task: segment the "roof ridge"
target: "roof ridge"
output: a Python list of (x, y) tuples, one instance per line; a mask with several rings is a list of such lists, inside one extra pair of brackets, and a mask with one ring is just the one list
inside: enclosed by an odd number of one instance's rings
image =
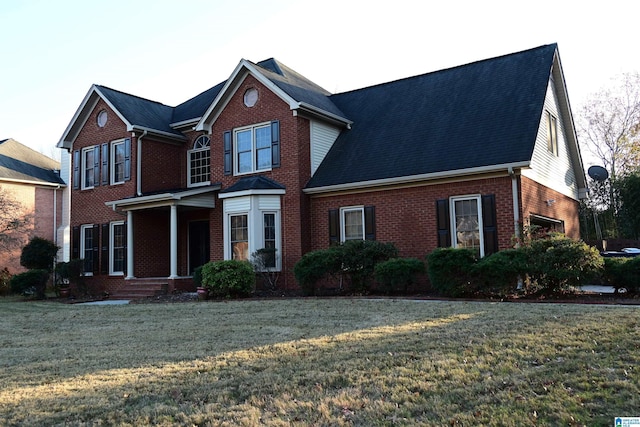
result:
[(158, 101), (153, 100), (136, 95), (125, 92), (102, 85), (96, 84), (95, 85), (97, 88), (106, 89), (117, 93), (148, 102), (156, 104), (170, 108), (176, 108), (173, 106), (171, 106)]

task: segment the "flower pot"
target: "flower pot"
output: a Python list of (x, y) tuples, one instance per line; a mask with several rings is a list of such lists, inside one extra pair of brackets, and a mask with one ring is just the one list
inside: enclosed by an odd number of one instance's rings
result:
[(200, 300), (204, 300), (208, 299), (208, 289), (204, 287), (198, 287), (197, 289), (198, 299)]
[(60, 287), (59, 290), (59, 296), (62, 298), (68, 298), (70, 295), (70, 291), (69, 287)]

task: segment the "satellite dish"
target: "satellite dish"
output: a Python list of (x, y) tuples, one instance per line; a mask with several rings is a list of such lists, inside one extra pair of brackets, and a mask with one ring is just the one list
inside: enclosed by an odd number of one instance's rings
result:
[(588, 168), (588, 175), (593, 179), (596, 181), (601, 182), (605, 181), (609, 176), (608, 171), (603, 167), (601, 166), (595, 165)]

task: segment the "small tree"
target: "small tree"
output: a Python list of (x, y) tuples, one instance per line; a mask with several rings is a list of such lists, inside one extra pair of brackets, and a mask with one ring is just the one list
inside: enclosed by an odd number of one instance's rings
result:
[(251, 254), (251, 263), (255, 269), (256, 273), (260, 274), (263, 279), (263, 281), (269, 291), (274, 292), (277, 288), (277, 284), (279, 277), (279, 272), (277, 268), (277, 248), (261, 248)]
[(209, 289), (210, 293), (214, 296), (228, 298), (249, 296), (255, 283), (255, 274), (252, 266), (248, 261), (230, 260), (214, 261), (206, 263), (202, 269), (202, 284)]
[(30, 230), (33, 217), (25, 212), (25, 207), (18, 201), (6, 190), (0, 187), (0, 250), (6, 251), (19, 248), (23, 243)]
[[(47, 272), (50, 274), (54, 267), (54, 260), (59, 249), (59, 247), (52, 242), (46, 239), (38, 237), (34, 237), (29, 242), (22, 250), (20, 259), (20, 263), (22, 266), (31, 270), (42, 270)], [(45, 298), (46, 283), (47, 279), (39, 283), (36, 287), (36, 296), (39, 298)]]

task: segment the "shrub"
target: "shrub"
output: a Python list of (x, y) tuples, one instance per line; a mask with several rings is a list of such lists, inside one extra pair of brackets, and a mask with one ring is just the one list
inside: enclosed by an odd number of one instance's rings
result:
[(209, 289), (209, 293), (214, 296), (227, 298), (248, 296), (252, 292), (255, 282), (255, 274), (252, 266), (248, 261), (228, 260), (223, 261), (214, 261), (206, 263), (202, 268), (202, 284)]
[(640, 257), (633, 258), (604, 258), (604, 269), (603, 278), (606, 283), (615, 288), (617, 292), (624, 288), (629, 294), (637, 294), (640, 290)]
[(376, 264), (398, 256), (398, 251), (393, 243), (387, 243), (371, 240), (350, 240), (335, 248), (340, 252), (342, 264), (341, 269), (341, 273), (347, 277), (348, 281), (351, 285), (352, 290), (359, 293), (368, 292), (371, 286), (374, 272), (374, 268)]
[(424, 262), (416, 258), (395, 258), (375, 264), (374, 273), (376, 280), (383, 286), (384, 290), (388, 293), (398, 290), (406, 293), (410, 285), (414, 283), (417, 275), (425, 273), (425, 266)]
[(433, 289), (443, 296), (458, 297), (470, 294), (474, 292), (474, 288), (472, 284), (472, 272), (476, 259), (475, 252), (468, 249), (446, 248), (437, 248), (427, 256), (427, 269), (429, 278)]
[(11, 278), (10, 283), (12, 293), (26, 295), (30, 295), (34, 294), (40, 298), (44, 298), (44, 293), (49, 275), (49, 271), (45, 269), (32, 269), (15, 275)]
[(20, 264), (27, 269), (43, 269), (49, 271), (53, 270), (53, 262), (59, 249), (54, 243), (46, 239), (38, 237), (34, 237), (23, 247), (20, 259)]
[(567, 291), (572, 286), (578, 286), (587, 283), (602, 272), (603, 260), (598, 251), (582, 242), (568, 238), (561, 234), (551, 234), (546, 238), (533, 240), (528, 246), (523, 249), (528, 258), (528, 268), (531, 280), (541, 293), (558, 293)]
[(1, 270), (0, 271), (0, 296), (5, 296), (10, 294), (11, 292), (11, 288), (10, 281), (12, 276), (8, 269), (6, 267)]
[(341, 268), (341, 263), (340, 246), (333, 246), (327, 249), (318, 250), (306, 253), (301, 258), (294, 266), (294, 274), (298, 283), (302, 289), (305, 295), (316, 295), (316, 285), (322, 279), (332, 275), (338, 274)]
[(518, 280), (525, 278), (527, 271), (527, 257), (524, 251), (519, 249), (509, 249), (494, 253), (479, 260), (472, 270), (477, 293), (484, 295), (491, 296), (503, 297), (515, 291), (517, 287)]

